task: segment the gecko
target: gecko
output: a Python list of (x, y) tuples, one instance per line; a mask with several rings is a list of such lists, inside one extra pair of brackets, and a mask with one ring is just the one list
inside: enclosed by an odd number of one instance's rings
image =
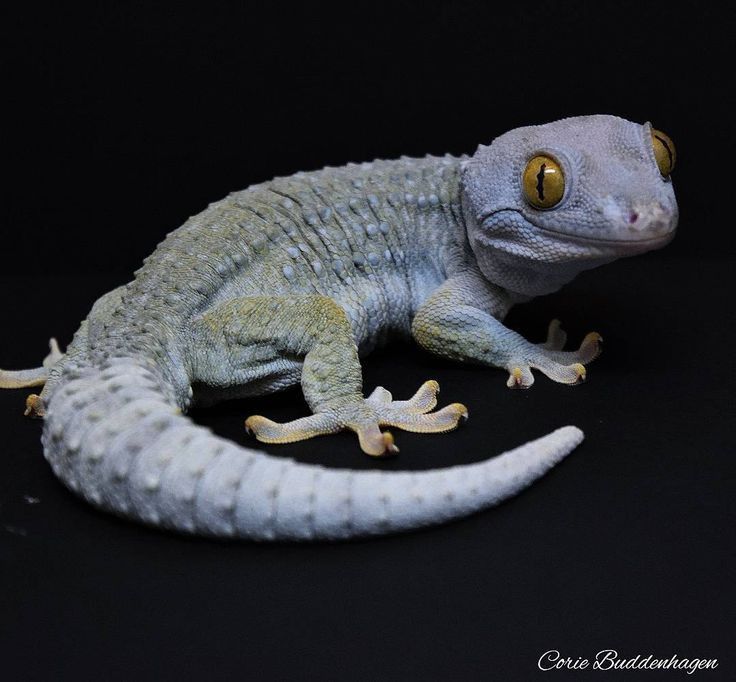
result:
[(576, 350), (565, 350), (566, 336), (558, 321), (550, 322), (545, 343), (531, 343), (502, 323), (512, 306), (555, 291), (586, 269), (667, 245), (674, 235), (679, 215), (671, 178), (676, 151), (670, 137), (652, 127), (609, 115), (589, 115), (511, 130), (466, 156), (404, 157), (296, 173), (231, 193), (168, 234), (130, 282), (97, 299), (64, 354), (52, 339), (51, 352), (38, 369), (0, 372), (0, 388), (44, 387), (26, 400), (26, 413), (43, 419), (43, 454), (62, 483), (94, 506), (143, 523), (191, 534), (257, 540), (332, 540), (408, 530), (457, 518), (496, 504), (522, 490), (570, 453), (584, 439), (581, 430), (570, 425), (482, 462), (420, 472), (360, 471), (303, 464), (222, 439), (186, 417), (188, 408), (232, 398), (264, 395), (299, 383), (311, 414), (283, 424), (257, 414), (244, 421), (247, 431), (264, 443), (288, 443), (350, 429), (367, 455), (380, 458), (398, 451), (391, 428), (430, 434), (448, 432), (469, 416), (465, 406), (456, 402), (436, 410), (439, 385), (427, 380), (409, 399), (397, 399), (383, 386), (364, 396), (360, 357), (395, 338), (411, 338), (430, 353), (460, 362), (505, 369), (509, 388), (529, 388), (538, 372), (556, 382), (573, 385), (586, 378), (586, 367), (600, 352), (600, 335), (590, 332)]

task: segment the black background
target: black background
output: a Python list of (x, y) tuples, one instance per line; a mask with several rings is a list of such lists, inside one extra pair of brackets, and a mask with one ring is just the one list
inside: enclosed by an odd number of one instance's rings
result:
[[(719, 658), (719, 669), (694, 676), (736, 680), (734, 575), (735, 519), (733, 272), (736, 262), (734, 226), (733, 14), (706, 2), (690, 5), (526, 3), (352, 4), (331, 10), (314, 5), (200, 4), (198, 9), (131, 2), (97, 8), (25, 6), (3, 20), (3, 184), (0, 289), (0, 366), (36, 366), (52, 333), (65, 345), (97, 296), (126, 280), (164, 235), (216, 198), (274, 175), (399, 154), (466, 153), (509, 128), (583, 113), (612, 113), (637, 121), (650, 120), (674, 139), (680, 159), (674, 178), (681, 210), (680, 233), (668, 249), (585, 274), (561, 292), (514, 310), (507, 323), (533, 339), (542, 337), (550, 317), (561, 317), (574, 342), (592, 327), (604, 335), (607, 349), (580, 388), (558, 386), (540, 377), (529, 392), (508, 392), (503, 372), (441, 363), (410, 346), (392, 346), (365, 362), (366, 389), (382, 383), (401, 397), (432, 376), (442, 384), (444, 400), (466, 402), (472, 418), (460, 431), (442, 437), (396, 434), (403, 453), (385, 469), (418, 469), (477, 461), (569, 422), (586, 430), (587, 442), (545, 479), (497, 509), (439, 528), (384, 539), (308, 546), (229, 544), (165, 534), (98, 513), (72, 496), (53, 477), (41, 455), (39, 423), (21, 418), (24, 392), (0, 392), (0, 663), (10, 679), (440, 679), (527, 680), (541, 675), (536, 659), (550, 648), (577, 659), (611, 647), (627, 657), (642, 655)], [(242, 443), (242, 418), (256, 411), (280, 420), (306, 414), (299, 392), (234, 403), (193, 414), (196, 420)], [(330, 466), (373, 467), (349, 433), (268, 451)], [(677, 679), (683, 672), (608, 673), (640, 679)], [(552, 678), (600, 679), (603, 672), (546, 672)]]

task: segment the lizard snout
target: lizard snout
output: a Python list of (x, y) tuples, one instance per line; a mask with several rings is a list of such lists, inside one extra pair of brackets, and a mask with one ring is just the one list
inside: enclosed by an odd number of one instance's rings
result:
[(658, 201), (639, 201), (627, 202), (610, 199), (604, 210), (604, 214), (620, 238), (635, 240), (647, 240), (666, 236), (673, 232), (677, 221), (677, 211)]

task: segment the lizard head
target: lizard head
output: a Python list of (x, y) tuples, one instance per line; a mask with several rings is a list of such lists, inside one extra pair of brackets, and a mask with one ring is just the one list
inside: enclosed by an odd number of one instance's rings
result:
[(647, 123), (641, 125), (611, 115), (573, 117), (547, 124), (516, 129), (496, 138), (489, 147), (481, 145), (463, 167), (462, 202), (470, 243), (481, 270), (489, 280), (525, 296), (553, 292), (583, 270), (626, 256), (662, 247), (674, 237), (678, 213), (671, 177), (676, 152), (670, 139)]

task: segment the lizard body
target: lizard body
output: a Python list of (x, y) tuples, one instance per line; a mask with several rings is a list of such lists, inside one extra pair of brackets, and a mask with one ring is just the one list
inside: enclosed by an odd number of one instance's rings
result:
[(381, 386), (364, 399), (359, 356), (397, 336), (412, 336), (421, 346), (442, 356), (507, 369), (510, 387), (530, 387), (533, 368), (562, 383), (577, 383), (598, 351), (598, 335), (589, 334), (578, 351), (562, 351), (566, 335), (553, 322), (546, 344), (532, 344), (501, 324), (511, 305), (557, 289), (583, 269), (664, 245), (673, 236), (678, 214), (669, 174), (674, 162), (672, 142), (652, 129), (611, 116), (588, 116), (511, 131), (469, 157), (433, 157), (355, 164), (280, 178), (232, 194), (193, 217), (166, 238), (129, 283), (98, 299), (63, 356), (56, 350), (41, 369), (0, 373), (0, 387), (46, 384), (40, 396), (29, 397), (28, 410), (44, 418), (44, 454), (62, 482), (96, 506), (152, 524), (199, 534), (258, 539), (340, 538), (408, 529), (459, 516), (492, 505), (523, 488), (571, 451), (583, 439), (580, 430), (569, 426), (482, 463), (420, 473), (353, 472), (299, 464), (235, 445), (193, 424), (182, 413), (193, 404), (271, 392), (299, 382), (313, 414), (285, 425), (254, 415), (245, 424), (263, 442), (290, 442), (347, 428), (356, 432), (364, 452), (378, 457), (397, 449), (382, 425), (429, 433), (452, 430), (468, 412), (457, 402), (435, 412), (437, 383), (427, 381), (410, 400), (397, 401)]

